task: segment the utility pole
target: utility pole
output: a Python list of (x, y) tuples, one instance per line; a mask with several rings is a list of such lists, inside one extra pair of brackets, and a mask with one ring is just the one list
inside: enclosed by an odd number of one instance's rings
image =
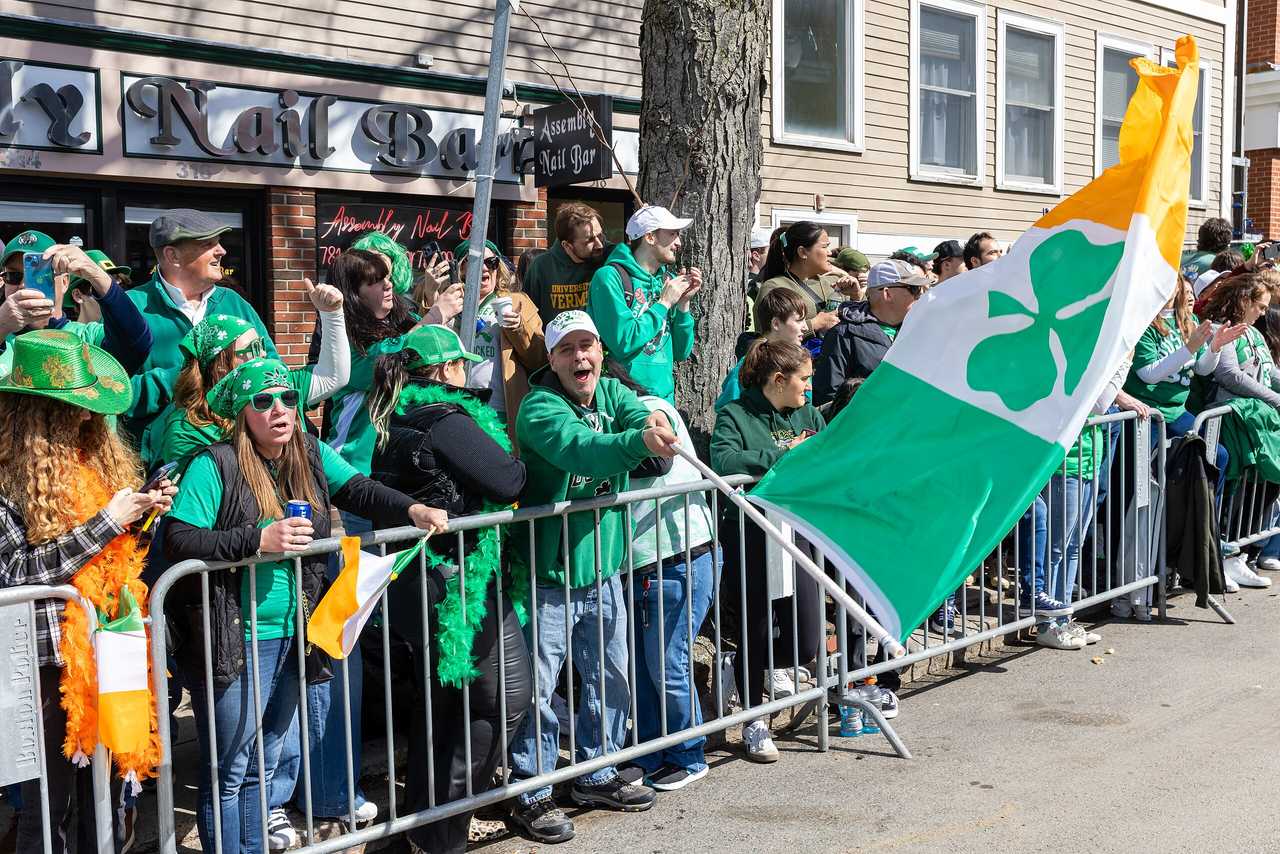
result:
[(470, 237), (464, 304), (459, 330), (464, 346), (470, 350), (475, 337), (480, 283), (483, 270), (484, 245), (487, 235), (496, 161), (496, 156), (511, 16), (519, 5), (519, 0), (496, 0), (495, 16), (478, 162), (475, 174), (476, 188)]

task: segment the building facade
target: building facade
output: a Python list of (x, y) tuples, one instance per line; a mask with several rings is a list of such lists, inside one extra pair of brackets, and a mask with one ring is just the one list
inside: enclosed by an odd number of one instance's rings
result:
[(1277, 19), (1280, 9), (1276, 0), (1250, 0), (1247, 5), (1247, 18), (1244, 57), (1244, 99), (1245, 105), (1244, 152), (1249, 162), (1247, 206), (1253, 232), (1268, 239), (1280, 239), (1280, 23)]
[[(420, 4), (230, 2), (183, 7), (151, 0), (0, 0), (0, 238), (34, 226), (61, 240), (77, 235), (141, 274), (151, 268), (146, 228), (159, 210), (176, 206), (200, 207), (227, 219), (230, 278), (260, 310), (286, 356), (300, 358), (312, 326), (300, 279), (319, 275), (331, 257), (367, 227), (384, 227), (409, 247), (420, 265), (437, 244), (447, 250), (469, 232), (475, 157), (488, 61), (491, 4), (469, 0), (423, 12)], [(1136, 55), (1170, 63), (1177, 36), (1195, 34), (1205, 66), (1196, 114), (1190, 233), (1207, 216), (1228, 215), (1234, 127), (1234, 0), (1091, 0), (1070, 6), (1018, 0), (773, 0), (772, 41), (762, 128), (765, 150), (758, 218), (762, 226), (812, 219), (825, 223), (835, 240), (876, 255), (987, 230), (1008, 241), (1115, 160), (1119, 122), (1136, 79), (1127, 62)], [(544, 245), (557, 204), (581, 198), (601, 210), (610, 236), (617, 240), (634, 204), (621, 176), (589, 186), (537, 189), (531, 176), (530, 110), (561, 99), (560, 86), (613, 96), (614, 143), (625, 172), (636, 170), (640, 97), (640, 0), (594, 2), (588, 10), (526, 2), (513, 24), (490, 234), (512, 255)]]

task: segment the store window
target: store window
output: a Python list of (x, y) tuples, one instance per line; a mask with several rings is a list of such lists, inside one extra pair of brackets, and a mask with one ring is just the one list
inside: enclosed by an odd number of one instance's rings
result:
[(87, 231), (88, 219), (86, 208), (83, 204), (69, 203), (64, 204), (43, 202), (7, 201), (0, 199), (0, 245), (26, 229), (36, 229), (47, 234), (59, 243), (69, 242), (72, 237), (78, 237), (88, 245), (89, 236)]
[(1119, 141), (1120, 129), (1128, 104), (1138, 85), (1138, 74), (1129, 64), (1132, 59), (1143, 56), (1150, 57), (1153, 51), (1151, 46), (1099, 34), (1097, 54), (1097, 125), (1095, 131), (1095, 173), (1098, 174), (1119, 162)]
[(999, 130), (997, 156), (998, 185), (1003, 188), (1059, 193), (1061, 189), (1061, 169), (1063, 49), (1065, 30), (1062, 24), (1007, 13), (1000, 10), (997, 90)]
[[(127, 205), (123, 209), (124, 241), (124, 263), (132, 269), (135, 283), (142, 283), (152, 274), (157, 260), (149, 239), (151, 223), (168, 208)], [(207, 209), (203, 211), (216, 221), (232, 229), (221, 236), (220, 241), (227, 254), (221, 259), (224, 277), (220, 285), (234, 289), (248, 300), (252, 294), (246, 264), (247, 260), (245, 218), (242, 211), (220, 211)]]
[(984, 7), (956, 0), (917, 3), (912, 19), (912, 88), (914, 125), (911, 136), (913, 177), (979, 184), (982, 177), (986, 88), (985, 55), (985, 12)]
[(773, 91), (781, 94), (773, 101), (775, 142), (854, 149), (862, 147), (862, 65), (861, 0), (774, 0)]

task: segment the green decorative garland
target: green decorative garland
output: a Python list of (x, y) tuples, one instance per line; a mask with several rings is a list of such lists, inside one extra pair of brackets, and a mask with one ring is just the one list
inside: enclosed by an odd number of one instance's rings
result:
[[(497, 532), (496, 527), (480, 531), (476, 547), (466, 556), (465, 573), (460, 572), (446, 581), (444, 598), (436, 610), (438, 627), (436, 636), (439, 648), (438, 679), (442, 684), (458, 687), (475, 679), (480, 673), (474, 664), (472, 649), (476, 631), (487, 614), (487, 591), (493, 576), (501, 571), (501, 558)], [(442, 403), (458, 406), (505, 451), (510, 452), (511, 444), (504, 424), (495, 411), (472, 396), (443, 385), (405, 385), (397, 401), (397, 412), (401, 414), (415, 407)], [(525, 594), (517, 581), (507, 593), (522, 626), (526, 621)], [(424, 552), (428, 566), (437, 567), (447, 560), (431, 549), (431, 541), (427, 540)], [(485, 498), (481, 513), (505, 510), (506, 506)], [(464, 573), (467, 590), (473, 592), (462, 605), (461, 584)]]

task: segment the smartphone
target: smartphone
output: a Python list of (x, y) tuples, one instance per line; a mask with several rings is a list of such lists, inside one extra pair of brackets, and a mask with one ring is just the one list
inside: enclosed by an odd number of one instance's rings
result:
[(1280, 243), (1274, 242), (1267, 245), (1264, 249), (1262, 253), (1264, 260), (1275, 262), (1275, 261), (1280, 260)]
[(23, 288), (37, 291), (51, 301), (55, 299), (53, 276), (52, 259), (44, 259), (42, 252), (26, 252), (23, 256), (24, 277)]
[(438, 256), (443, 251), (438, 241), (431, 241), (422, 248), (423, 256), (426, 260), (428, 266), (434, 265)]
[(171, 477), (178, 467), (178, 462), (169, 462), (158, 468), (148, 481), (140, 488), (139, 492), (148, 492), (159, 488), (161, 482)]

